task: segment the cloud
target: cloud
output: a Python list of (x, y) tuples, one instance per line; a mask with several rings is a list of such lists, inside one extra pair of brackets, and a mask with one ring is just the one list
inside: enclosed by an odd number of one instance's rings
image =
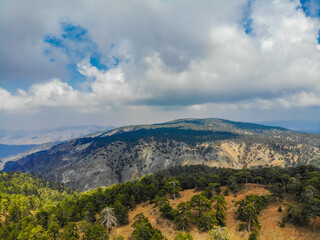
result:
[[(204, 112), (211, 108), (225, 107), (229, 109), (275, 109), (319, 106), (320, 46), (318, 41), (320, 25), (319, 18), (307, 11), (313, 3), (301, 5), (299, 1), (281, 0), (257, 0), (255, 1), (205, 1), (201, 4), (187, 1), (181, 10), (181, 4), (176, 1), (168, 2), (159, 1), (153, 2), (142, 1), (121, 3), (117, 2), (91, 1), (69, 2), (65, 6), (58, 0), (56, 4), (50, 3), (52, 11), (48, 10), (48, 4), (30, 4), (41, 12), (32, 16), (19, 15), (20, 11), (11, 4), (7, 3), (9, 10), (15, 13), (17, 29), (6, 27), (3, 31), (10, 34), (2, 38), (9, 48), (3, 52), (8, 59), (2, 66), (5, 72), (1, 77), (5, 81), (11, 81), (15, 75), (15, 69), (21, 70), (21, 75), (29, 71), (29, 77), (35, 79), (29, 87), (16, 93), (0, 87), (0, 108), (3, 112), (12, 111), (33, 111), (45, 108), (72, 108), (79, 112), (102, 112), (106, 109), (135, 111), (148, 108), (177, 109)], [(38, 22), (43, 15), (42, 10), (54, 20), (44, 20), (42, 24)], [(13, 37), (17, 30), (21, 30), (21, 37), (25, 37), (26, 41)], [(21, 22), (25, 18), (29, 24), (26, 30), (22, 29)], [(71, 66), (73, 70), (69, 75), (64, 72)], [(15, 46), (21, 46), (20, 53), (14, 50)], [(1, 19), (13, 19), (6, 14)], [(30, 33), (32, 27), (36, 28)]]
[(117, 106), (127, 99), (131, 100), (138, 96), (134, 96), (130, 87), (125, 81), (125, 74), (121, 66), (106, 70), (100, 70), (90, 64), (90, 60), (87, 58), (78, 64), (78, 70), (82, 75), (86, 77), (89, 91), (80, 91), (75, 89), (67, 83), (63, 82), (59, 79), (52, 79), (46, 82), (38, 83), (34, 84), (26, 91), (19, 89), (18, 94), (14, 95), (2, 88), (0, 88), (0, 93), (1, 101), (0, 110), (11, 111), (25, 110), (28, 111), (43, 107), (72, 107), (77, 108), (81, 111), (85, 111), (89, 112), (98, 110), (96, 107)]
[(27, 92), (23, 90), (19, 89), (17, 95), (13, 95), (4, 89), (0, 87), (0, 92), (1, 102), (0, 109), (10, 111), (27, 110), (32, 111), (38, 107), (53, 107), (62, 106), (66, 107), (75, 106), (82, 106), (81, 102), (79, 98), (79, 92), (67, 84), (62, 82), (58, 79), (53, 79), (47, 82), (35, 84), (31, 86)]

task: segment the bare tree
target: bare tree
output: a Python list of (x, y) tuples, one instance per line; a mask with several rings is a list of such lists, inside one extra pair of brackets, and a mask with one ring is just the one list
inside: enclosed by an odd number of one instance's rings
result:
[(115, 214), (113, 208), (107, 207), (105, 207), (101, 212), (100, 219), (99, 217), (100, 224), (106, 227), (108, 232), (112, 227), (117, 225), (117, 220), (115, 216)]

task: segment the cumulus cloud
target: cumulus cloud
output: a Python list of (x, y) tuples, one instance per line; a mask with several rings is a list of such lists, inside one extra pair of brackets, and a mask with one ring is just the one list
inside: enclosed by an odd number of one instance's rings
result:
[(63, 82), (59, 79), (52, 79), (48, 81), (34, 84), (26, 91), (19, 89), (17, 94), (13, 95), (5, 89), (0, 88), (0, 94), (1, 100), (0, 109), (8, 111), (26, 110), (29, 111), (41, 107), (73, 107), (77, 108), (81, 111), (88, 111), (86, 112), (96, 111), (99, 106), (117, 106), (127, 100), (131, 101), (139, 96), (133, 94), (132, 89), (125, 80), (125, 73), (122, 69), (122, 66), (115, 67), (107, 70), (99, 70), (90, 64), (89, 59), (85, 59), (78, 64), (78, 70), (87, 80), (86, 84), (88, 85), (89, 91), (80, 91), (75, 89), (67, 83)]
[(82, 104), (79, 100), (79, 92), (67, 84), (62, 82), (58, 79), (53, 79), (47, 82), (35, 84), (31, 86), (27, 92), (23, 90), (19, 89), (17, 95), (13, 95), (4, 89), (0, 87), (0, 92), (1, 102), (0, 109), (9, 111), (26, 110), (34, 110), (34, 108), (41, 106), (48, 107), (52, 107), (63, 106), (67, 107), (74, 106), (79, 106)]
[[(16, 95), (0, 87), (0, 109), (4, 111), (34, 110), (43, 107), (70, 107), (82, 111), (102, 111), (107, 108), (128, 108), (133, 109), (148, 106), (159, 106), (164, 108), (177, 107), (203, 112), (214, 105), (226, 106), (230, 109), (238, 108), (247, 109), (268, 109), (319, 106), (320, 86), (319, 82), (320, 70), (320, 46), (318, 41), (320, 25), (319, 18), (307, 13), (301, 6), (300, 1), (280, 0), (255, 0), (249, 5), (244, 1), (206, 1), (202, 4), (187, 1), (183, 6), (173, 1), (169, 3), (161, 1), (151, 2), (143, 1), (120, 3), (100, 1), (81, 1), (76, 6), (77, 11), (72, 11), (73, 1), (62, 7), (59, 1), (48, 14), (57, 21), (48, 21), (42, 26), (38, 24), (34, 34), (30, 34), (30, 41), (42, 39), (42, 43), (38, 45), (33, 41), (33, 52), (40, 55), (42, 60), (31, 59), (39, 66), (28, 67), (29, 61), (25, 65), (39, 79), (45, 79), (32, 84), (26, 91), (20, 90)], [(60, 66), (67, 67), (70, 62), (66, 57), (71, 49), (75, 50), (84, 49), (72, 61), (78, 61), (75, 67), (84, 80), (77, 85), (70, 83), (66, 74), (47, 74), (37, 75), (37, 67), (40, 72)], [(64, 32), (60, 29), (61, 23), (67, 21), (74, 23), (87, 41), (73, 41), (75, 37), (64, 37)], [(23, 65), (14, 54), (13, 58), (4, 64), (7, 72), (5, 76), (9, 76), (14, 64)], [(56, 60), (52, 63), (38, 52), (48, 49), (50, 43), (50, 56)], [(92, 54), (99, 55), (99, 60), (104, 68), (94, 65), (90, 60)], [(65, 41), (69, 47), (62, 50), (60, 46), (55, 48), (53, 43), (58, 40)], [(32, 54), (22, 51), (23, 59)], [(19, 45), (20, 41), (14, 38), (13, 45)], [(243, 25), (243, 17), (251, 19)], [(250, 7), (250, 11), (243, 11), (244, 6)], [(45, 5), (39, 4), (39, 9), (46, 9)], [(33, 24), (34, 19), (28, 16)], [(27, 41), (22, 46), (31, 43)], [(112, 65), (116, 58), (117, 63)]]

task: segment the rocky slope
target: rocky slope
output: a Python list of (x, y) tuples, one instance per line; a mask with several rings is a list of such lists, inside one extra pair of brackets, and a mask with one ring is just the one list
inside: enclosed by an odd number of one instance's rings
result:
[(218, 119), (183, 119), (160, 124), (148, 125), (128, 126), (105, 132), (101, 132), (89, 137), (75, 139), (55, 146), (48, 150), (29, 155), (17, 161), (7, 162), (3, 170), (8, 171), (16, 170), (31, 173), (40, 174), (54, 181), (64, 182), (70, 186), (82, 190), (86, 190), (104, 185), (106, 186), (134, 179), (143, 175), (170, 167), (182, 165), (204, 164), (209, 166), (239, 168), (265, 166), (277, 166), (288, 167), (300, 164), (309, 164), (320, 165), (320, 134), (314, 134), (296, 133), (283, 128), (246, 123), (235, 122)]

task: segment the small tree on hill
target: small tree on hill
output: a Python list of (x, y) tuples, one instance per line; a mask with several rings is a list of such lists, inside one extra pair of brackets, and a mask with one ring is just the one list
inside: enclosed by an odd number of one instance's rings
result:
[(190, 203), (193, 209), (198, 211), (198, 217), (200, 218), (204, 212), (210, 211), (212, 209), (211, 202), (211, 201), (207, 199), (204, 195), (197, 194), (192, 197)]
[(115, 214), (113, 208), (108, 207), (104, 207), (106, 208), (102, 209), (99, 221), (100, 221), (101, 225), (105, 226), (106, 227), (108, 232), (112, 227), (117, 225), (117, 220), (115, 216)]
[(218, 222), (218, 225), (222, 227), (226, 225), (226, 212), (225, 212), (227, 209), (226, 202), (223, 196), (221, 195), (217, 195), (213, 197), (213, 201), (216, 202), (216, 203), (213, 208), (215, 209), (215, 217)]
[(254, 226), (258, 228), (259, 230), (260, 226), (258, 219), (258, 215), (256, 210), (252, 204), (250, 203), (245, 207), (244, 212), (244, 213), (246, 220), (246, 221), (248, 224), (248, 229), (249, 233), (251, 230), (251, 226)]
[(152, 227), (148, 219), (141, 213), (139, 214), (137, 214), (134, 218), (135, 221), (133, 225), (132, 223), (132, 227), (135, 229), (132, 234), (132, 238), (135, 240), (160, 240), (165, 239), (161, 232), (158, 230)]
[(171, 182), (167, 182), (167, 183), (165, 187), (165, 188), (167, 192), (170, 196), (170, 197), (174, 199), (178, 197), (179, 197), (179, 192), (183, 189), (180, 186), (180, 182), (177, 180), (172, 180)]
[(116, 221), (117, 225), (124, 226), (128, 224), (129, 223), (128, 216), (128, 208), (122, 204), (118, 201), (116, 201), (112, 207), (113, 207), (114, 215), (115, 213)]
[(313, 230), (315, 233), (316, 229), (316, 220), (317, 216), (320, 216), (320, 198), (311, 198), (306, 206), (306, 210), (313, 219)]
[(209, 240), (230, 240), (229, 236), (228, 236), (226, 228), (224, 227), (215, 226), (214, 228), (209, 231), (209, 236), (210, 234)]
[(278, 199), (283, 199), (284, 197), (284, 191), (281, 186), (282, 185), (275, 185), (271, 187), (270, 190), (272, 194), (273, 198), (274, 196), (274, 201), (276, 201), (278, 197)]
[(207, 231), (213, 228), (214, 225), (217, 225), (218, 222), (213, 211), (206, 211), (208, 212), (204, 212), (198, 220), (198, 226), (201, 231)]
[(103, 226), (96, 225), (92, 225), (94, 226), (89, 227), (85, 233), (83, 240), (108, 240), (109, 238), (108, 234), (106, 230)]
[(184, 231), (191, 225), (191, 211), (190, 213), (191, 208), (190, 204), (187, 202), (181, 202), (177, 207), (176, 216), (175, 214), (174, 222), (178, 229), (182, 229), (184, 233)]
[(230, 190), (234, 193), (237, 193), (242, 187), (240, 180), (236, 174), (235, 174), (231, 176), (230, 176), (227, 182), (227, 185)]

